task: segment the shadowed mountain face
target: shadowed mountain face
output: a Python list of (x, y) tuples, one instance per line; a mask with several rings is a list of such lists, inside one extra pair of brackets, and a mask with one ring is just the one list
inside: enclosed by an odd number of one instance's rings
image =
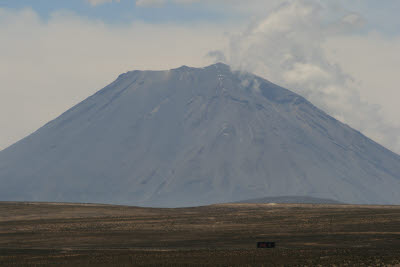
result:
[(0, 152), (0, 200), (96, 202), (153, 206), (186, 206), (238, 201), (245, 199), (282, 196), (306, 196), (332, 199), (347, 203), (357, 203), (400, 204), (400, 157), (326, 114), (300, 96), (256, 76), (231, 71), (227, 65), (218, 64), (203, 68), (183, 67), (167, 71), (132, 71), (119, 76), (114, 82), (47, 124), (31, 135)]

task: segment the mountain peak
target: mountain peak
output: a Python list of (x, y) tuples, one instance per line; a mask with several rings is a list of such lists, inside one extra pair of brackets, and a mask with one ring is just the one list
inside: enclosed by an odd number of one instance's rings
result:
[(194, 70), (198, 68), (188, 66), (186, 65), (181, 65), (183, 66), (173, 69), (170, 70), (174, 70), (181, 71), (190, 70)]
[(400, 204), (400, 158), (361, 134), (329, 116), (301, 97), (290, 91), (251, 74), (239, 75), (222, 62), (202, 68), (182, 67), (169, 71), (134, 71), (123, 74), (114, 82), (69, 110), (34, 133), (10, 147), (0, 151), (0, 200), (88, 202), (175, 207), (239, 201), (245, 199), (286, 196), (304, 196), (331, 199), (347, 203)]
[(224, 70), (228, 70), (230, 71), (231, 69), (229, 65), (219, 62), (218, 63), (212, 64), (208, 66), (201, 68), (192, 67), (185, 65), (181, 65), (183, 66), (170, 70), (176, 70), (180, 71), (185, 70), (185, 71), (190, 70), (194, 70), (209, 69)]
[(229, 68), (230, 70), (230, 66), (226, 64), (221, 62), (217, 62), (217, 63), (210, 65), (207, 67), (206, 68), (214, 67), (217, 68), (226, 68), (224, 69)]

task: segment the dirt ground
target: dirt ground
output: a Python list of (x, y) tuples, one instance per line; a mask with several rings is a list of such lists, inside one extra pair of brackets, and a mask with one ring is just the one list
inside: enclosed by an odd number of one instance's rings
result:
[[(199, 266), (369, 266), (400, 266), (400, 206), (317, 205), (311, 204), (225, 204), (191, 208), (165, 209), (87, 204), (0, 202), (0, 266)], [(276, 249), (256, 249), (257, 241), (276, 241)]]

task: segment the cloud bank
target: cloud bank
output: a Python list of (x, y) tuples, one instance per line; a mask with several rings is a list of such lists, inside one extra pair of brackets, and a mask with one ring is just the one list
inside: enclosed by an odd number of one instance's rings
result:
[[(336, 40), (336, 46), (342, 49), (341, 53), (351, 54), (348, 48), (357, 49), (348, 34), (352, 31), (358, 30), (365, 24), (365, 20), (360, 14), (350, 13), (335, 21), (324, 23), (323, 19), (324, 13), (328, 7), (315, 1), (296, 0), (287, 2), (263, 18), (250, 25), (244, 32), (231, 36), (229, 47), (222, 52), (213, 51), (213, 55), (219, 60), (223, 59), (225, 54), (227, 63), (236, 68), (256, 73), (276, 83), (292, 90), (304, 96), (317, 106), (321, 108), (336, 118), (361, 131), (368, 136), (395, 151), (400, 152), (400, 121), (390, 120), (382, 107), (376, 104), (370, 104), (366, 97), (366, 89), (348, 72), (344, 71), (342, 66), (348, 59), (342, 58), (341, 62), (334, 60), (333, 52), (336, 48), (331, 44), (332, 40)], [(363, 47), (362, 42), (370, 43), (374, 36), (364, 36), (358, 38), (357, 44)], [(375, 53), (377, 49), (363, 51), (365, 56)], [(393, 54), (400, 45), (393, 45), (390, 50)], [(373, 75), (377, 72), (382, 72), (382, 69), (371, 70), (369, 75)], [(400, 62), (390, 65), (398, 70)], [(400, 98), (400, 92), (391, 92)], [(349, 57), (351, 61), (358, 62), (353, 57)], [(353, 68), (363, 67), (356, 64)], [(398, 103), (392, 103), (392, 109)], [(372, 90), (379, 91), (379, 87)], [(387, 113), (396, 112), (392, 110)], [(373, 65), (372, 61), (369, 66)]]
[(206, 24), (185, 26), (148, 24), (138, 21), (123, 26), (119, 25), (110, 26), (98, 21), (89, 20), (70, 13), (54, 13), (47, 22), (42, 19), (32, 9), (16, 10), (0, 9), (0, 36), (2, 36), (0, 44), (0, 149), (3, 149), (34, 131), (72, 106), (113, 81), (119, 74), (136, 69), (170, 69), (183, 65), (202, 66), (212, 64), (212, 59), (204, 56), (209, 51), (218, 47), (226, 41), (222, 34), (224, 29)]
[[(132, 69), (170, 69), (181, 65), (202, 66), (218, 61), (224, 61), (239, 69), (251, 71), (307, 97), (314, 104), (394, 151), (400, 153), (400, 116), (398, 78), (400, 71), (400, 37), (389, 37), (380, 33), (364, 30), (369, 18), (353, 11), (347, 11), (338, 17), (329, 17), (326, 13), (337, 13), (326, 1), (296, 0), (283, 1), (279, 0), (267, 1), (255, 0), (250, 3), (237, 0), (200, 1), (184, 0), (147, 1), (141, 0), (139, 6), (154, 7), (164, 2), (189, 5), (196, 2), (211, 8), (256, 15), (224, 25), (214, 22), (201, 21), (182, 25), (175, 23), (146, 23), (139, 21), (121, 25), (112, 25), (64, 12), (53, 13), (48, 20), (43, 20), (32, 9), (14, 10), (0, 8), (0, 36), (4, 37), (0, 43), (0, 79), (2, 83), (0, 90), (0, 150), (32, 132), (70, 107), (109, 83), (121, 73)], [(91, 0), (91, 5), (99, 5), (112, 0)]]

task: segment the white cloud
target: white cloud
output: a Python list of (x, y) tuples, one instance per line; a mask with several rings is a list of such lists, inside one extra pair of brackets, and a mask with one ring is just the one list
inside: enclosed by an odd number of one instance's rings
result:
[[(326, 50), (330, 60), (336, 64), (340, 64), (343, 70), (354, 78), (356, 82), (352, 85), (358, 89), (362, 101), (371, 105), (380, 104), (377, 108), (378, 118), (372, 116), (370, 120), (376, 119), (378, 122), (370, 122), (371, 126), (375, 125), (376, 129), (369, 129), (365, 127), (367, 132), (370, 131), (372, 136), (376, 136), (376, 140), (386, 144), (396, 151), (400, 153), (400, 107), (399, 102), (400, 96), (400, 92), (398, 84), (398, 75), (400, 71), (400, 37), (393, 37), (389, 38), (377, 33), (372, 32), (366, 35), (344, 36), (332, 36), (327, 41)], [(369, 114), (365, 114), (365, 118), (368, 119)]]
[(286, 82), (292, 84), (302, 84), (310, 81), (320, 84), (324, 82), (325, 80), (330, 79), (330, 73), (324, 70), (319, 66), (307, 63), (295, 62), (290, 70), (289, 68), (288, 71), (282, 74), (283, 77)]
[(119, 0), (86, 0), (89, 4), (93, 6), (102, 5), (102, 4), (115, 2), (119, 3), (121, 1)]
[[(356, 38), (349, 35), (350, 30), (358, 29), (364, 25), (365, 21), (359, 14), (349, 13), (337, 21), (327, 24), (323, 15), (327, 7), (318, 1), (298, 0), (291, 0), (280, 6), (265, 17), (254, 23), (245, 31), (231, 36), (230, 46), (224, 51), (228, 62), (236, 68), (254, 72), (278, 84), (293, 90), (309, 99), (310, 101), (330, 114), (357, 129), (395, 151), (400, 152), (400, 116), (400, 109), (397, 101), (393, 100), (388, 109), (384, 107), (390, 103), (388, 92), (396, 90), (393, 94), (400, 97), (395, 80), (395, 73), (399, 73), (400, 61), (394, 62), (390, 58), (391, 54), (398, 54), (400, 47), (400, 42), (387, 41), (385, 57), (379, 51), (383, 48), (370, 46), (377, 42), (375, 36), (367, 36)], [(364, 85), (360, 86), (356, 79), (371, 81), (370, 85), (385, 85), (386, 88), (378, 87), (382, 91), (381, 102), (371, 96), (377, 94), (377, 89), (367, 89)], [(340, 60), (335, 60), (331, 52), (336, 46), (342, 55)], [(360, 66), (357, 56), (361, 57), (363, 62), (369, 66), (367, 72), (365, 66)], [(360, 71), (344, 71), (343, 66), (355, 69), (360, 68)], [(370, 98), (360, 97), (365, 95), (367, 90), (373, 91)], [(383, 72), (386, 71), (393, 73), (391, 77)], [(389, 80), (380, 80), (382, 76)], [(356, 73), (353, 78), (349, 73)], [(379, 68), (374, 61), (380, 63)], [(379, 56), (373, 56), (377, 51)], [(393, 115), (389, 119), (388, 113)], [(358, 51), (353, 54), (353, 49)], [(358, 50), (358, 46), (364, 47)]]
[[(212, 8), (255, 14), (255, 18), (248, 19), (248, 25), (232, 25), (228, 27), (205, 22), (196, 25), (150, 24), (135, 22), (129, 25), (106, 25), (99, 21), (93, 21), (69, 14), (56, 13), (46, 22), (42, 21), (30, 8), (20, 11), (0, 9), (0, 79), (2, 83), (0, 90), (0, 149), (20, 139), (84, 98), (109, 83), (120, 73), (135, 69), (167, 69), (183, 65), (203, 66), (212, 62), (213, 57), (239, 68), (249, 70), (305, 96), (312, 102), (337, 118), (347, 123), (395, 151), (400, 153), (400, 112), (398, 82), (400, 70), (400, 37), (387, 37), (379, 33), (353, 34), (365, 25), (367, 19), (355, 12), (349, 12), (328, 24), (325, 15), (326, 10), (325, 1), (295, 0), (255, 0), (251, 2), (239, 0), (166, 0), (181, 4), (200, 3)], [(229, 43), (226, 42), (225, 32), (229, 32)]]
[(0, 44), (0, 149), (7, 147), (35, 130), (67, 109), (113, 81), (120, 73), (136, 69), (171, 69), (182, 65), (203, 66), (212, 63), (212, 59), (203, 56), (211, 50), (217, 48), (226, 41), (222, 34), (225, 30), (222, 26), (198, 25), (182, 26), (170, 24), (166, 25), (149, 24), (137, 22), (124, 26), (119, 25), (109, 26), (99, 21), (91, 21), (71, 14), (61, 13), (53, 14), (49, 21), (42, 21), (32, 9), (16, 10), (0, 9), (0, 36), (2, 36)]

